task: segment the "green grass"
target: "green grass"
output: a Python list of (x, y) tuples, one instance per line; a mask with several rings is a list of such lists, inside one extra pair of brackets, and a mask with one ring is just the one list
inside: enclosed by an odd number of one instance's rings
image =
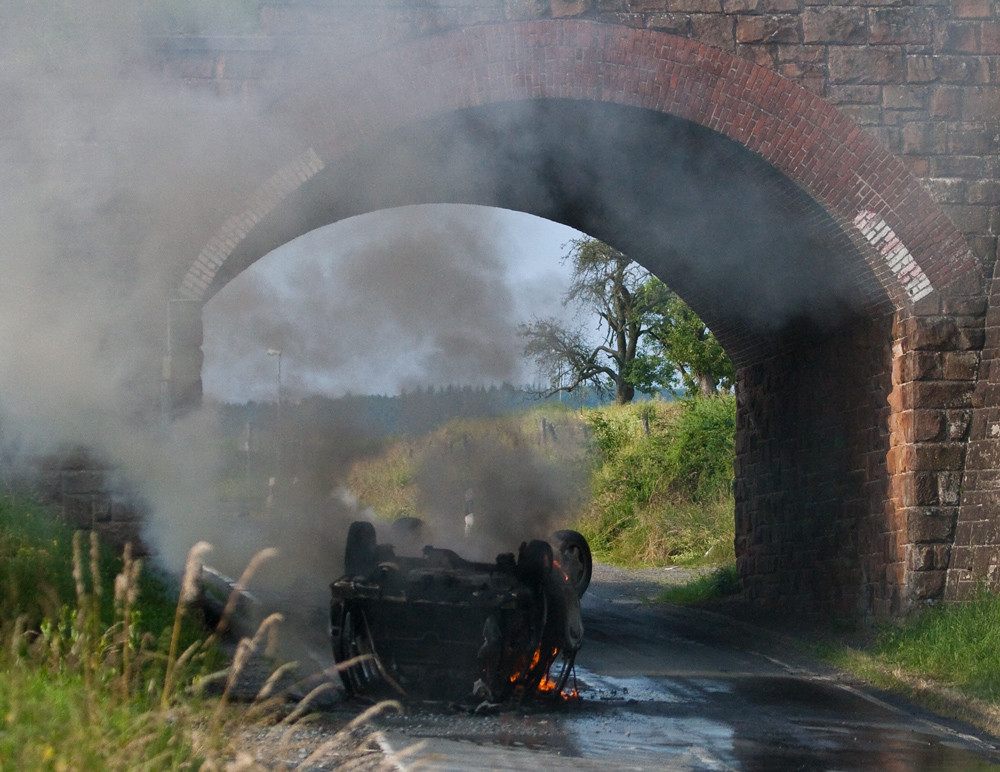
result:
[(639, 504), (605, 499), (595, 502), (575, 525), (587, 539), (596, 560), (625, 567), (642, 567), (660, 565), (700, 566), (717, 564), (735, 560), (733, 540), (733, 503), (727, 499), (699, 504), (672, 501), (657, 496)]
[[(107, 554), (93, 534), (72, 533), (41, 507), (21, 501), (15, 503), (0, 489), (0, 563), (11, 586), (4, 594), (0, 627), (0, 770), (151, 770), (256, 769), (242, 730), (252, 725), (256, 736), (264, 725), (274, 725), (279, 735), (255, 750), (270, 756), (267, 768), (283, 768), (285, 745), (308, 717), (310, 696), (291, 710), (271, 679), (267, 681), (253, 703), (232, 704), (228, 696), (249, 658), (259, 656), (282, 621), (277, 613), (267, 618), (252, 639), (242, 638), (230, 663), (222, 658), (216, 632), (209, 634), (191, 607), (176, 599), (176, 588), (149, 574), (127, 549), (121, 557)], [(385, 700), (359, 715), (318, 747), (310, 747), (304, 766), (323, 764), (358, 766), (360, 759), (382, 758), (372, 736), (361, 728), (377, 712), (402, 709), (398, 703)], [(264, 550), (252, 560), (239, 581), (245, 586), (269, 551)], [(190, 558), (180, 588), (191, 588), (198, 562)], [(295, 685), (312, 689), (312, 694), (334, 687), (332, 680), (319, 685), (312, 681)], [(274, 676), (294, 677), (293, 663), (275, 669)], [(209, 683), (219, 684), (212, 696), (204, 696)]]
[(16, 506), (9, 500), (0, 497), (0, 625), (11, 623), (20, 616), (24, 615), (29, 626), (37, 626), (44, 617), (56, 617), (62, 606), (71, 601), (74, 595), (73, 575), (65, 569), (72, 564), (72, 534), (70, 530), (59, 526), (40, 507), (30, 504)]
[(984, 590), (967, 602), (939, 605), (925, 610), (912, 619), (878, 628), (872, 643), (863, 649), (864, 658), (857, 657), (855, 651), (838, 650), (839, 664), (861, 671), (865, 659), (868, 670), (861, 673), (875, 679), (879, 670), (883, 678), (904, 677), (908, 674), (917, 674), (975, 698), (995, 702), (1000, 701), (1000, 596)]
[[(20, 617), (26, 629), (36, 629), (44, 618), (58, 619), (66, 608), (74, 606), (77, 601), (76, 583), (72, 574), (74, 531), (56, 519), (45, 508), (30, 500), (15, 501), (0, 494), (0, 627), (9, 626)], [(176, 590), (156, 573), (145, 569), (138, 575), (138, 591), (143, 603), (135, 611), (138, 630), (160, 637), (172, 624), (175, 610)], [(114, 613), (114, 579), (122, 569), (123, 557), (102, 545), (98, 545), (97, 564), (86, 568), (87, 577), (99, 576), (100, 589), (95, 593), (99, 606), (101, 624), (112, 624)], [(185, 638), (189, 643), (198, 630), (189, 623)]]
[[(387, 520), (406, 515), (433, 519), (441, 507), (459, 505), (475, 474), (484, 468), (483, 455), (516, 474), (519, 465), (508, 463), (510, 454), (530, 459), (534, 476), (560, 483), (558, 503), (566, 508), (567, 522), (586, 536), (596, 560), (627, 567), (658, 565), (718, 565), (735, 561), (732, 486), (735, 401), (732, 396), (671, 402), (654, 401), (579, 411), (553, 404), (498, 419), (459, 419), (421, 437), (399, 439), (378, 455), (354, 464), (346, 485), (365, 504)], [(541, 436), (542, 419), (548, 428), (545, 442)], [(422, 490), (429, 480), (437, 491)], [(436, 475), (426, 475), (426, 469), (439, 470)]]
[(729, 396), (666, 403), (650, 402), (591, 410), (584, 415), (593, 432), (592, 497), (579, 518), (577, 527), (588, 539), (596, 559), (627, 567), (673, 564), (693, 566), (722, 564), (735, 560), (732, 483), (735, 400)]
[(112, 556), (93, 534), (73, 533), (40, 506), (4, 497), (0, 499), (0, 568), (4, 588), (0, 600), (0, 769), (47, 770), (199, 769), (205, 760), (219, 759), (227, 746), (225, 727), (233, 712), (216, 698), (210, 711), (187, 690), (222, 664), (220, 652), (196, 615), (174, 600), (176, 592), (126, 553)]
[(155, 720), (151, 705), (138, 694), (126, 700), (103, 678), (87, 678), (82, 671), (69, 667), (50, 668), (33, 666), (29, 663), (0, 658), (3, 674), (0, 684), (0, 720), (4, 724), (0, 736), (0, 768), (29, 770), (166, 769), (198, 769), (204, 759), (188, 735), (188, 721)]
[[(169, 599), (168, 585), (142, 569), (128, 551), (119, 557), (102, 548), (95, 534), (74, 533), (39, 505), (2, 498), (0, 502), (0, 573), (3, 589), (0, 599), (0, 769), (196, 769), (204, 759), (185, 704), (171, 704), (175, 714), (169, 720), (152, 710), (164, 692), (167, 657), (163, 640), (169, 640), (176, 607)], [(191, 615), (182, 615), (178, 639), (188, 645), (203, 633)], [(196, 674), (194, 657), (183, 668), (174, 668), (173, 682), (182, 687)], [(207, 649), (196, 661), (199, 668), (218, 661)]]
[[(354, 463), (346, 480), (348, 489), (381, 518), (391, 520), (404, 516), (421, 517), (432, 521), (440, 515), (441, 506), (455, 506), (461, 513), (465, 491), (482, 483), (488, 488), (488, 479), (497, 465), (502, 465), (512, 475), (525, 471), (524, 481), (548, 479), (559, 492), (559, 501), (576, 504), (584, 491), (579, 470), (586, 470), (586, 425), (571, 407), (548, 403), (537, 408), (496, 418), (482, 419), (455, 419), (422, 436), (401, 438), (386, 444), (381, 453)], [(541, 427), (544, 419), (547, 434), (542, 438)]]
[(656, 601), (671, 603), (678, 605), (698, 605), (737, 594), (740, 588), (738, 575), (735, 564), (729, 564), (719, 567), (710, 573), (699, 577), (687, 583), (667, 588), (657, 596)]

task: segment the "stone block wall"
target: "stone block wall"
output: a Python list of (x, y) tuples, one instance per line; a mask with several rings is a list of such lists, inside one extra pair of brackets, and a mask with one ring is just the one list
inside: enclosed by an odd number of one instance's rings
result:
[(945, 579), (945, 600), (966, 600), (981, 587), (1000, 588), (1000, 279), (994, 276), (983, 333), (984, 341), (978, 380), (970, 396), (970, 422), (966, 456), (958, 492), (960, 506), (956, 508), (954, 539)]
[[(1000, 530), (996, 525), (996, 494), (1000, 487), (1000, 428), (1000, 411), (977, 407), (991, 388), (979, 380), (986, 298), (975, 292), (949, 296), (934, 294), (909, 310), (875, 322), (859, 321), (830, 336), (809, 337), (809, 343), (740, 372), (736, 476), (736, 549), (747, 598), (775, 609), (825, 609), (860, 618), (882, 618), (902, 614), (928, 602), (965, 595), (972, 576), (1000, 575)], [(987, 330), (994, 339), (1000, 327), (991, 310)]]
[(848, 616), (885, 615), (900, 607), (899, 535), (890, 510), (886, 508), (889, 395), (891, 374), (890, 349), (891, 321), (887, 318), (879, 321), (857, 320), (820, 336), (812, 329), (801, 345), (790, 344), (782, 355), (739, 371), (736, 460), (736, 553), (747, 599), (776, 611), (833, 612)]
[(964, 495), (962, 482), (973, 415), (973, 397), (979, 375), (984, 336), (985, 297), (970, 286), (968, 294), (934, 295), (915, 305), (911, 313), (898, 315), (894, 327), (890, 430), (890, 449), (887, 460), (891, 482), (888, 501), (899, 535), (900, 580), (905, 587), (903, 610), (942, 598), (951, 561), (960, 504)]
[(120, 482), (116, 470), (94, 458), (92, 454), (81, 448), (63, 450), (32, 462), (33, 469), (30, 475), (40, 501), (52, 508), (66, 525), (74, 529), (96, 531), (106, 543), (118, 549), (131, 540), (136, 554), (146, 554), (141, 537), (141, 523), (143, 508), (141, 501)]

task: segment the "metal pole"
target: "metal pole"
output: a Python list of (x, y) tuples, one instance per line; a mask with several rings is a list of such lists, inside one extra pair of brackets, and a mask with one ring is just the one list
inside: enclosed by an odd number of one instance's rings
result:
[(277, 405), (276, 428), (277, 439), (276, 456), (276, 478), (280, 479), (281, 473), (282, 429), (282, 392), (281, 369), (281, 355), (282, 353), (280, 349), (267, 349), (268, 356), (277, 356)]

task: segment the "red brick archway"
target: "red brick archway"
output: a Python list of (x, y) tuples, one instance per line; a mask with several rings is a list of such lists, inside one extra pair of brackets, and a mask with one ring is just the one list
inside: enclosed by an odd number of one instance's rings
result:
[[(655, 32), (579, 21), (540, 21), (469, 28), (420, 39), (356, 62), (345, 72), (315, 62), (300, 88), (273, 107), (305, 126), (304, 147), (216, 231), (179, 286), (173, 341), (200, 341), (200, 306), (232, 276), (275, 247), (326, 222), (313, 183), (345, 159), (386, 146), (398, 130), (462, 111), (553, 100), (630, 108), (687, 121), (738, 146), (784, 180), (786, 200), (797, 192), (834, 227), (826, 233), (842, 240), (844, 259), (835, 266), (867, 301), (866, 313), (830, 331), (792, 329), (778, 348), (763, 352), (726, 330), (741, 365), (737, 476), (737, 550), (748, 596), (767, 602), (834, 607), (854, 613), (891, 613), (916, 600), (940, 597), (954, 526), (954, 482), (964, 465), (963, 411), (976, 376), (975, 311), (960, 311), (963, 297), (980, 292), (981, 269), (961, 235), (902, 164), (848, 118), (811, 93), (775, 73), (695, 41)], [(197, 344), (179, 343), (172, 353), (175, 371), (197, 378), (201, 360)], [(943, 324), (921, 322), (921, 314), (958, 314)], [(715, 298), (708, 306), (725, 306), (726, 299)]]
[(275, 109), (310, 116), (312, 146), (264, 185), (250, 205), (223, 225), (184, 278), (181, 297), (200, 301), (226, 257), (254, 226), (302, 182), (332, 160), (402, 125), (468, 107), (535, 98), (590, 100), (639, 107), (680, 117), (724, 135), (762, 157), (818, 201), (856, 243), (897, 308), (948, 286), (954, 279), (979, 268), (963, 238), (906, 168), (850, 119), (802, 87), (769, 70), (695, 41), (657, 32), (579, 21), (539, 21), (464, 29), (422, 39), (354, 63), (348, 71), (324, 72), (320, 63), (301, 92), (291, 95)]

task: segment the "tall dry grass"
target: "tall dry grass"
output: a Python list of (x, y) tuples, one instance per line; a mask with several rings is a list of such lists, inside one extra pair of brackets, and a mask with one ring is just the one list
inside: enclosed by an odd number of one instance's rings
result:
[[(334, 671), (319, 676), (323, 683), (309, 685), (309, 695), (295, 705), (288, 694), (304, 687), (294, 679), (297, 663), (278, 665), (250, 701), (232, 701), (232, 689), (250, 659), (272, 652), (282, 618), (277, 613), (266, 618), (255, 634), (238, 642), (235, 656), (226, 664), (218, 645), (229, 621), (225, 613), (215, 629), (194, 637), (189, 632), (198, 622), (192, 601), (202, 560), (210, 545), (199, 543), (191, 551), (170, 628), (158, 637), (143, 625), (143, 566), (127, 546), (113, 579), (101, 573), (107, 561), (94, 534), (75, 533), (68, 546), (70, 559), (62, 568), (66, 582), (53, 563), (50, 588), (41, 580), (36, 589), (47, 608), (58, 595), (52, 587), (62, 584), (72, 597), (53, 614), (38, 614), (40, 605), (22, 585), (20, 599), (29, 611), (0, 622), (0, 769), (35, 770), (281, 770), (284, 763), (274, 752), (310, 725), (310, 705), (318, 694), (336, 688)], [(308, 753), (313, 762), (337, 768), (388, 768), (373, 730), (361, 731), (378, 712), (401, 709), (398, 703), (385, 703), (320, 742)], [(251, 561), (226, 605), (231, 614), (240, 592), (248, 586), (257, 568), (273, 553), (264, 550)], [(249, 752), (246, 739), (249, 726), (278, 733), (257, 751)], [(50, 546), (64, 536), (46, 532), (40, 542)], [(0, 518), (0, 545), (3, 541), (8, 519)], [(22, 552), (40, 550), (22, 543), (16, 547)], [(110, 605), (110, 622), (102, 610)], [(23, 561), (26, 573), (37, 574)], [(7, 599), (6, 612), (16, 608)]]

